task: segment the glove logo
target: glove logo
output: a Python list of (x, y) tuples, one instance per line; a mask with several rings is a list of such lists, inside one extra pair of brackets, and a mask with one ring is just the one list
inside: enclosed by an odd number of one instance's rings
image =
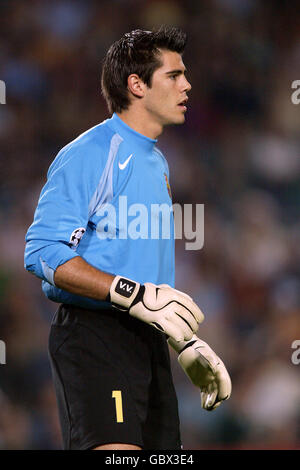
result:
[(137, 284), (126, 279), (122, 278), (123, 279), (120, 279), (115, 289), (116, 292), (121, 295), (128, 298), (131, 296)]

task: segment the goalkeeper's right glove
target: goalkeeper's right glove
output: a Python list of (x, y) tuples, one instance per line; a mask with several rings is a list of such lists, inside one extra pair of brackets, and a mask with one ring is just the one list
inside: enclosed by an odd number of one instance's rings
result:
[(160, 285), (149, 283), (142, 285), (134, 281), (120, 276), (116, 276), (111, 285), (109, 299), (112, 304), (124, 310), (128, 311), (130, 315), (155, 327), (176, 341), (190, 340), (198, 328), (198, 324), (202, 322), (205, 317), (199, 308), (188, 295), (172, 288), (166, 284)]

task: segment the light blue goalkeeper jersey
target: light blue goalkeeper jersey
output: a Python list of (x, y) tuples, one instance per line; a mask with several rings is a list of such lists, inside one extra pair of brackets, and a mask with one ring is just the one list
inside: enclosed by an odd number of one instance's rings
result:
[(174, 227), (168, 165), (163, 155), (156, 147), (156, 140), (151, 139), (135, 131), (125, 123), (114, 113), (113, 116), (83, 133), (60, 151), (50, 166), (47, 177), (47, 181), (41, 192), (33, 222), (26, 235), (25, 268), (43, 280), (42, 289), (47, 297), (56, 302), (73, 304), (88, 308), (104, 308), (108, 306), (107, 302), (95, 300), (69, 293), (55, 286), (54, 273), (58, 266), (77, 256), (81, 256), (87, 262), (100, 270), (116, 275), (120, 275), (142, 283), (149, 282), (157, 284), (164, 283), (174, 287), (175, 268), (174, 253)]

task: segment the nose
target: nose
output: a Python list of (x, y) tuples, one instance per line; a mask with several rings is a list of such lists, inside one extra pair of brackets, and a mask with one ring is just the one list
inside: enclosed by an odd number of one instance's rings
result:
[(186, 78), (187, 77), (183, 77), (185, 78), (184, 89), (185, 92), (189, 92), (192, 88), (191, 84), (189, 82)]

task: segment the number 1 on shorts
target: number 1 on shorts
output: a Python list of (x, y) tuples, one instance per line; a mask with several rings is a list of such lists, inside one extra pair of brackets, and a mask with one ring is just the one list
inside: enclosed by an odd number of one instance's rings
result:
[(114, 390), (112, 393), (112, 398), (116, 399), (115, 400), (116, 412), (116, 418), (118, 423), (124, 422), (123, 417), (122, 396), (122, 394), (120, 390)]

